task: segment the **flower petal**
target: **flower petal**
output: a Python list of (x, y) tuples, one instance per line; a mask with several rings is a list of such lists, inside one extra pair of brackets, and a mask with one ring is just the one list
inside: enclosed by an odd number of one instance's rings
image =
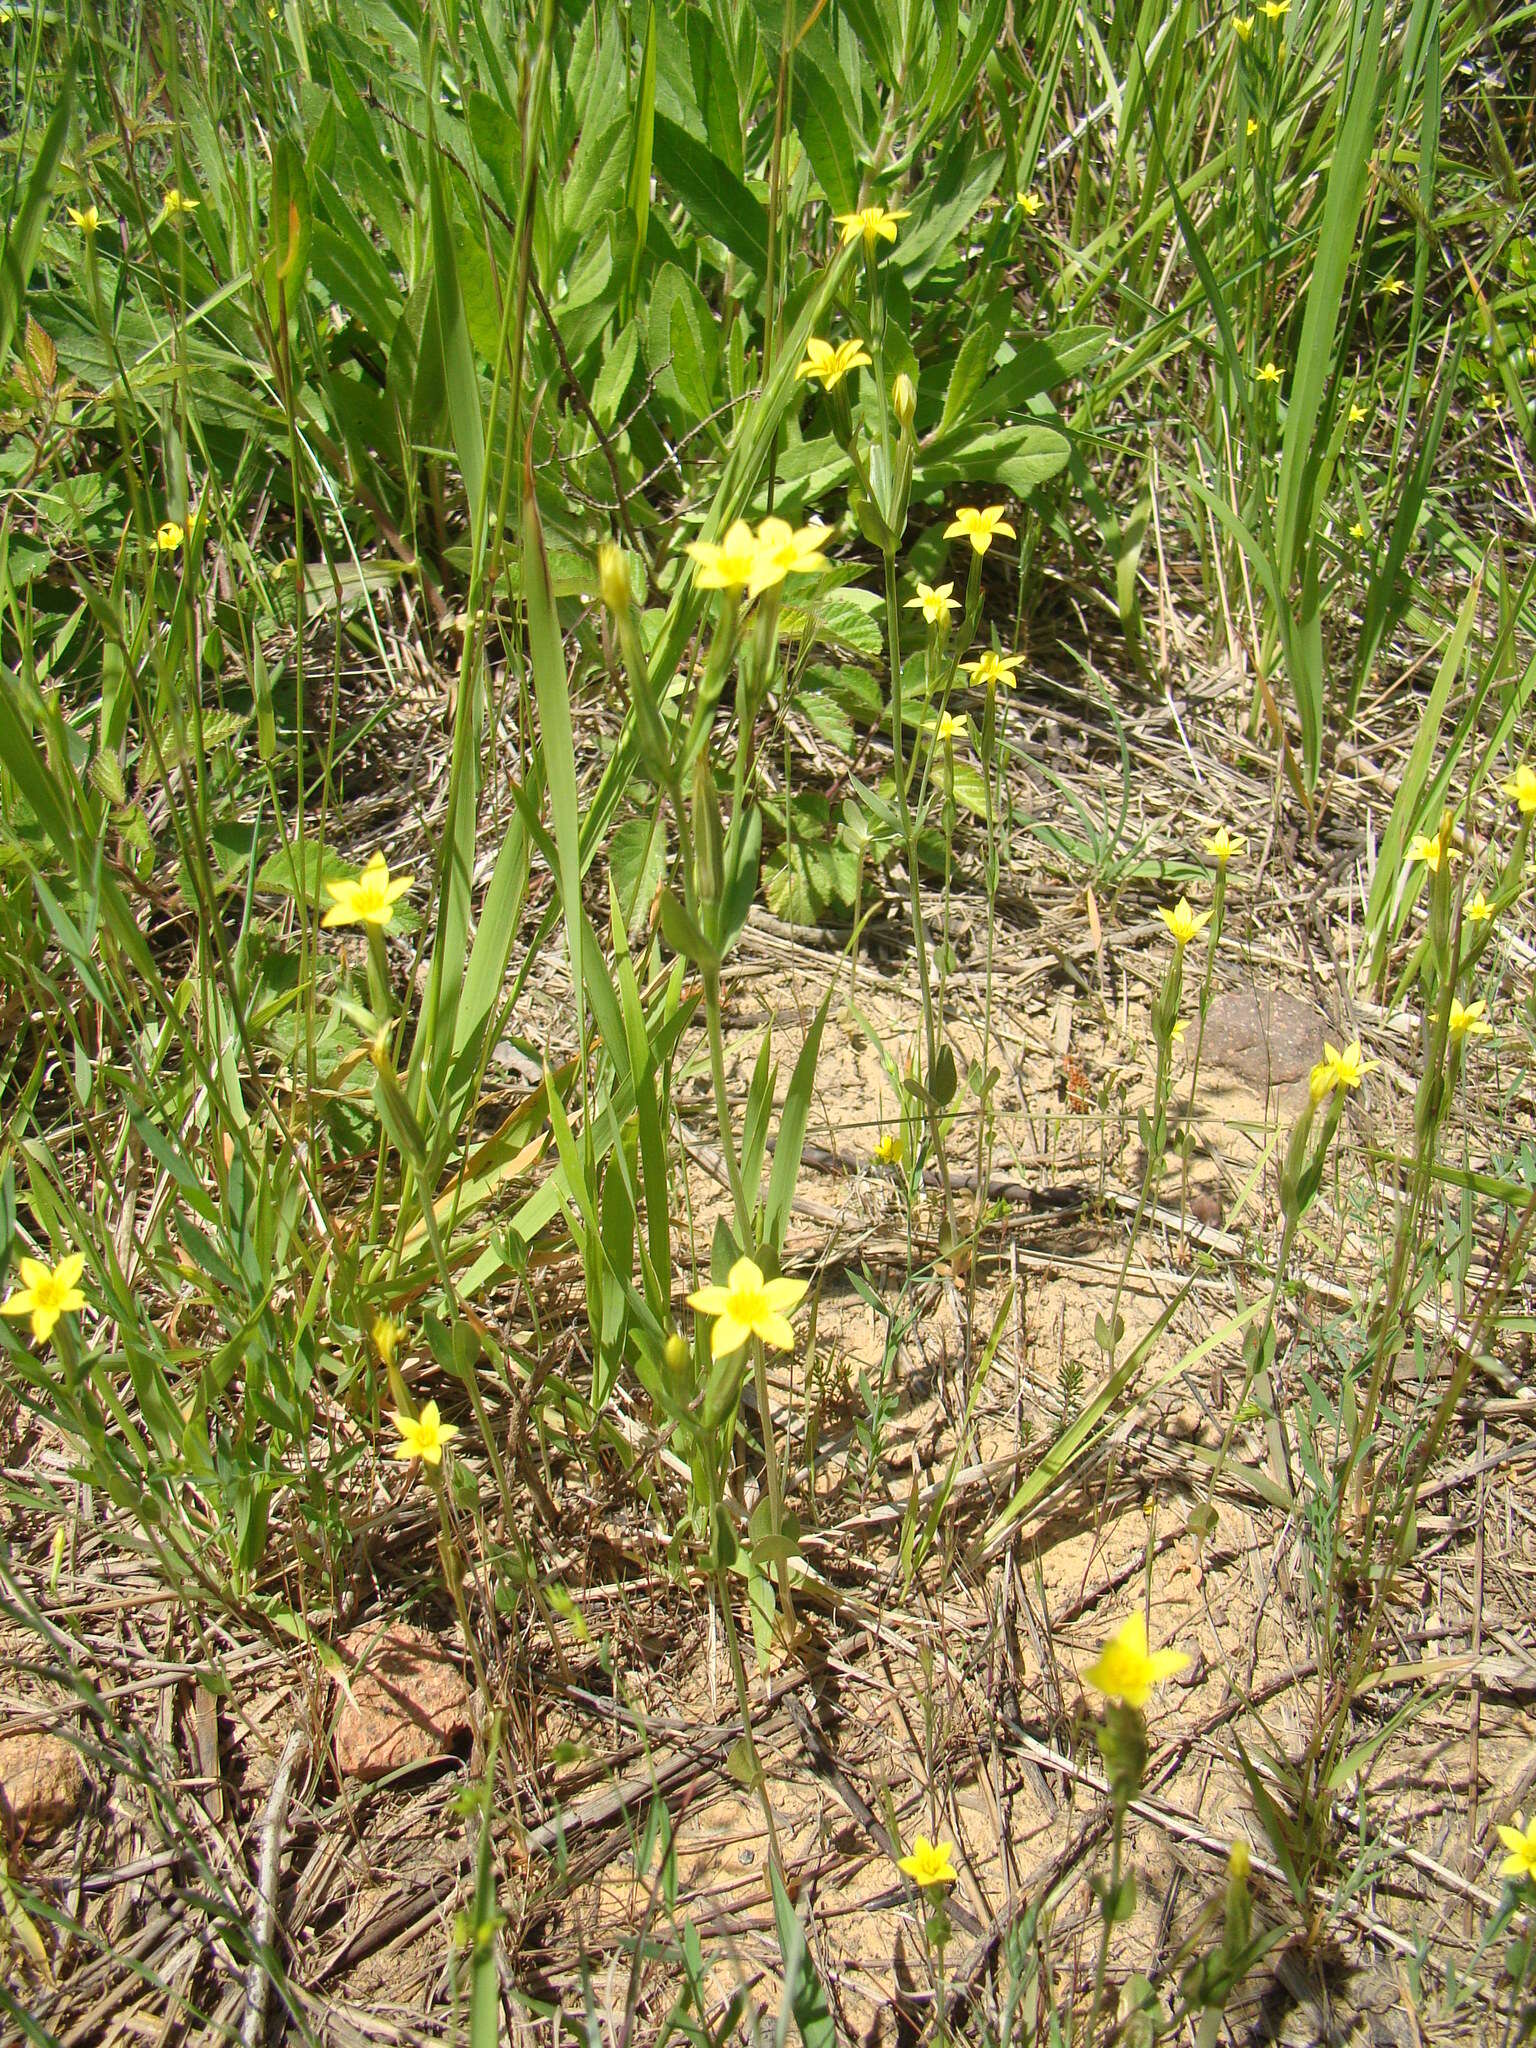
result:
[(754, 1333), (770, 1348), (781, 1351), (793, 1351), (795, 1342), (793, 1327), (783, 1315), (770, 1312), (757, 1320), (753, 1326)]
[(717, 1360), (732, 1353), (746, 1343), (750, 1330), (729, 1313), (721, 1313), (713, 1327), (711, 1345), (711, 1357)]
[(66, 1291), (76, 1288), (85, 1270), (85, 1254), (73, 1251), (62, 1258), (55, 1269), (54, 1277), (59, 1286)]
[(730, 1297), (728, 1288), (716, 1285), (708, 1285), (687, 1296), (688, 1305), (698, 1313), (710, 1316), (721, 1316), (727, 1312)]
[(764, 1297), (770, 1309), (776, 1313), (787, 1314), (797, 1307), (808, 1291), (809, 1281), (786, 1276), (782, 1276), (765, 1282)]
[(20, 1274), (27, 1289), (35, 1290), (50, 1278), (50, 1270), (45, 1263), (29, 1256), (22, 1256), (18, 1262)]

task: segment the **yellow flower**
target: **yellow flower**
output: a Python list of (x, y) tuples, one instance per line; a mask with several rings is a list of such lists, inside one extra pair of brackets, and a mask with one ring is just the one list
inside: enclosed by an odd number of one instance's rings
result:
[(941, 745), (963, 743), (968, 735), (968, 725), (964, 714), (956, 715), (946, 711), (938, 719), (934, 728), (936, 742)]
[(1350, 425), (1356, 425), (1364, 422), (1368, 416), (1367, 409), (1357, 402), (1352, 402), (1348, 410), (1347, 420)]
[(1358, 541), (1363, 541), (1366, 536), (1366, 530), (1363, 524), (1357, 520), (1350, 525), (1349, 532), (1350, 537)]
[(1264, 384), (1277, 385), (1282, 381), (1282, 374), (1274, 362), (1270, 359), (1256, 373), (1257, 381)]
[(921, 1888), (954, 1884), (958, 1879), (952, 1862), (952, 1846), (944, 1842), (932, 1842), (925, 1836), (919, 1833), (911, 1853), (899, 1860), (898, 1868)]
[(1013, 672), (1022, 662), (1023, 657), (1015, 655), (1003, 656), (989, 648), (975, 661), (960, 664), (963, 670), (974, 677), (977, 686), (991, 690), (1000, 685), (1011, 688), (1016, 686), (1016, 678)]
[(1360, 1042), (1355, 1041), (1341, 1051), (1325, 1039), (1324, 1058), (1312, 1068), (1309, 1078), (1309, 1090), (1313, 1104), (1318, 1104), (1337, 1087), (1349, 1092), (1359, 1088), (1365, 1074), (1379, 1063), (1365, 1060)]
[(196, 211), (200, 202), (188, 198), (174, 185), (166, 189), (162, 203), (162, 218), (168, 218), (191, 213)]
[(900, 1164), (904, 1155), (904, 1143), (902, 1137), (895, 1133), (886, 1133), (879, 1138), (874, 1149), (874, 1158), (877, 1164), (892, 1166)]
[(0, 1305), (0, 1312), (10, 1316), (30, 1316), (32, 1336), (40, 1343), (48, 1340), (62, 1315), (85, 1308), (86, 1298), (78, 1284), (85, 1268), (85, 1256), (80, 1253), (68, 1253), (52, 1268), (42, 1261), (22, 1256), (18, 1263), (23, 1286), (12, 1291)]
[(1536, 771), (1529, 763), (1521, 763), (1517, 768), (1513, 777), (1501, 785), (1502, 793), (1517, 804), (1522, 815), (1528, 817), (1536, 815)]
[(975, 554), (984, 556), (997, 533), (1015, 539), (1016, 531), (1002, 516), (1005, 508), (1000, 504), (983, 508), (963, 507), (957, 509), (950, 525), (945, 529), (944, 538), (969, 537)]
[(698, 1313), (715, 1318), (710, 1351), (716, 1359), (736, 1351), (754, 1334), (770, 1348), (782, 1351), (792, 1350), (795, 1336), (787, 1317), (806, 1294), (808, 1282), (785, 1277), (767, 1280), (754, 1260), (741, 1257), (731, 1267), (726, 1286), (709, 1285), (688, 1296), (689, 1305)]
[(82, 208), (67, 207), (67, 215), (71, 225), (87, 236), (95, 236), (101, 225), (99, 211), (93, 202)]
[(163, 553), (173, 553), (183, 547), (185, 536), (183, 527), (175, 521), (165, 521), (157, 528), (156, 539), (157, 549)]
[(1270, 21), (1277, 21), (1283, 18), (1289, 9), (1289, 0), (1262, 0), (1258, 10)]
[(1246, 847), (1246, 840), (1243, 836), (1232, 837), (1223, 822), (1211, 836), (1203, 841), (1203, 851), (1224, 867)]
[(441, 1465), (444, 1448), (461, 1433), (458, 1426), (441, 1421), (436, 1401), (429, 1401), (422, 1407), (419, 1417), (414, 1419), (399, 1410), (390, 1410), (390, 1418), (402, 1440), (391, 1450), (393, 1460), (404, 1462), (419, 1459), (428, 1466), (435, 1467)]
[(947, 626), (955, 606), (952, 580), (935, 587), (918, 580), (916, 597), (907, 601), (906, 608), (920, 609), (927, 624), (931, 626)]
[(756, 551), (748, 582), (749, 595), (756, 597), (763, 590), (782, 582), (786, 574), (815, 573), (827, 568), (821, 553), (832, 536), (831, 528), (811, 526), (795, 529), (782, 519), (767, 517), (758, 526), (755, 544)]
[(1479, 998), (1464, 1006), (1459, 999), (1453, 996), (1449, 1016), (1449, 1033), (1452, 1040), (1459, 1043), (1468, 1037), (1490, 1035), (1493, 1027), (1485, 1018), (1486, 1002)]
[(1250, 41), (1253, 33), (1254, 25), (1252, 17), (1237, 17), (1234, 21), (1234, 30), (1240, 41), (1246, 44)]
[(1396, 276), (1392, 276), (1383, 281), (1379, 289), (1381, 295), (1394, 298), (1400, 295), (1406, 288), (1404, 280)]
[(374, 1319), (370, 1333), (376, 1351), (382, 1362), (388, 1365), (392, 1362), (399, 1344), (405, 1332), (404, 1325), (385, 1313), (381, 1313)]
[(811, 336), (806, 343), (807, 358), (798, 365), (795, 373), (797, 380), (814, 378), (830, 393), (851, 370), (871, 365), (872, 359), (859, 339), (851, 339), (835, 346)]
[(1500, 1824), (1497, 1829), (1499, 1841), (1508, 1853), (1500, 1864), (1501, 1876), (1528, 1879), (1536, 1877), (1536, 1814), (1527, 1825), (1518, 1811), (1513, 1818), (1513, 1826)]
[(903, 432), (910, 433), (914, 424), (917, 393), (916, 386), (911, 376), (905, 372), (901, 372), (894, 378), (890, 394), (892, 410)]
[(1032, 191), (1021, 190), (1016, 193), (1016, 200), (1022, 214), (1029, 219), (1035, 219), (1042, 209), (1043, 202), (1040, 195)]
[(889, 210), (878, 204), (872, 204), (851, 213), (834, 216), (835, 223), (842, 229), (842, 242), (845, 247), (862, 237), (867, 253), (873, 253), (879, 239), (894, 243), (897, 237), (897, 224), (908, 216), (908, 209)]
[(1181, 896), (1173, 909), (1159, 905), (1159, 914), (1180, 948), (1190, 944), (1211, 920), (1213, 912), (1209, 910), (1199, 913), (1193, 911), (1186, 898)]
[(1187, 1020), (1180, 1018), (1174, 1021), (1171, 1032), (1171, 1039), (1174, 1044), (1178, 1043), (1185, 1037), (1188, 1027)]
[(699, 588), (706, 590), (737, 590), (747, 587), (757, 562), (759, 544), (750, 527), (744, 520), (737, 520), (730, 527), (720, 544), (700, 540), (688, 543), (686, 552), (700, 566), (696, 578)]
[(358, 923), (382, 927), (392, 922), (395, 904), (413, 885), (414, 875), (391, 877), (384, 855), (376, 850), (358, 877), (326, 882), (326, 888), (333, 901), (333, 906), (322, 919), (323, 928), (330, 929)]
[(1259, 129), (1259, 123), (1256, 118), (1248, 117), (1246, 124), (1246, 138), (1251, 139), (1257, 136)]
[(1479, 889), (1471, 899), (1465, 903), (1463, 910), (1463, 919), (1475, 923), (1490, 921), (1495, 915), (1494, 907), (1487, 900), (1483, 891)]
[[(1438, 872), (1442, 856), (1440, 836), (1418, 833), (1412, 837), (1405, 856), (1406, 863), (1421, 861), (1433, 872)], [(1450, 862), (1459, 858), (1459, 850), (1449, 845), (1446, 850), (1446, 857)]]
[(1191, 1659), (1182, 1651), (1167, 1649), (1150, 1654), (1148, 1650), (1145, 1617), (1137, 1608), (1108, 1642), (1084, 1675), (1089, 1684), (1110, 1699), (1138, 1709), (1143, 1708), (1154, 1686), (1188, 1668)]
[(633, 589), (627, 558), (623, 550), (610, 540), (601, 543), (598, 552), (598, 577), (600, 594), (605, 608), (616, 618), (622, 617), (628, 610), (633, 600)]

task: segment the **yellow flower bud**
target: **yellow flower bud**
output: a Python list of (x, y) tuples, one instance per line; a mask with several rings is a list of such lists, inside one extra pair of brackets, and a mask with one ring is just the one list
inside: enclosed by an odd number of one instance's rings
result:
[(623, 551), (609, 540), (600, 546), (598, 556), (599, 583), (603, 605), (617, 617), (627, 610), (632, 601), (633, 594), (627, 559)]
[(916, 392), (913, 380), (904, 372), (895, 378), (891, 392), (892, 408), (903, 431), (910, 432), (915, 418)]

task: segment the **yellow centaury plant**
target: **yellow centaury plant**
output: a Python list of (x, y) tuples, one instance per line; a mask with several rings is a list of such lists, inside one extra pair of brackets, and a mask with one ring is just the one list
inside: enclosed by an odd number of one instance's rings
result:
[(734, 591), (745, 589), (752, 598), (783, 581), (786, 575), (818, 572), (826, 567), (822, 552), (833, 535), (830, 528), (810, 526), (795, 529), (780, 518), (764, 518), (755, 533), (745, 520), (735, 520), (720, 543), (697, 541), (689, 543), (686, 551), (698, 566), (696, 573), (699, 589)]
[(919, 579), (917, 586), (917, 596), (906, 601), (906, 608), (921, 610), (926, 623), (931, 626), (943, 627), (948, 625), (955, 606), (952, 580), (935, 587)]
[(458, 1426), (441, 1421), (436, 1401), (428, 1401), (422, 1408), (418, 1417), (413, 1418), (398, 1410), (390, 1410), (390, 1419), (402, 1439), (393, 1449), (391, 1455), (396, 1461), (407, 1462), (418, 1459), (425, 1465), (435, 1468), (441, 1464), (444, 1450), (460, 1433)]
[(1501, 1876), (1527, 1880), (1536, 1879), (1536, 1813), (1528, 1824), (1518, 1811), (1513, 1818), (1513, 1825), (1502, 1824), (1497, 1827), (1498, 1840), (1507, 1852), (1500, 1866)]
[(768, 1280), (754, 1260), (743, 1257), (731, 1266), (726, 1286), (708, 1285), (688, 1296), (689, 1305), (697, 1312), (715, 1319), (711, 1342), (712, 1357), (718, 1359), (737, 1350), (753, 1335), (770, 1348), (782, 1351), (792, 1350), (795, 1338), (788, 1316), (804, 1297), (809, 1282), (786, 1277)]
[(1311, 1070), (1309, 1078), (1309, 1091), (1312, 1102), (1317, 1105), (1337, 1088), (1348, 1092), (1360, 1088), (1365, 1074), (1380, 1063), (1365, 1060), (1360, 1042), (1356, 1040), (1341, 1050), (1325, 1039), (1324, 1056)]
[(987, 649), (976, 660), (962, 663), (961, 668), (975, 679), (976, 685), (990, 691), (1001, 685), (1011, 688), (1016, 685), (1015, 671), (1022, 663), (1022, 657), (1015, 655), (999, 655), (995, 650)]
[(1154, 1686), (1188, 1668), (1191, 1660), (1186, 1653), (1172, 1648), (1149, 1653), (1145, 1616), (1137, 1608), (1104, 1646), (1099, 1656), (1084, 1674), (1086, 1681), (1109, 1699), (1137, 1709), (1143, 1709)]
[(807, 355), (794, 372), (797, 380), (816, 379), (828, 393), (833, 391), (846, 375), (858, 368), (872, 366), (872, 359), (861, 341), (854, 339), (835, 345), (811, 336), (806, 343)]
[(381, 927), (392, 922), (395, 904), (413, 887), (414, 875), (392, 877), (383, 854), (376, 850), (358, 877), (327, 882), (326, 887), (334, 905), (322, 919), (323, 928), (330, 929), (359, 923)]
[(1016, 539), (1016, 530), (1003, 516), (1005, 507), (999, 504), (980, 508), (958, 507), (951, 522), (944, 532), (945, 540), (963, 536), (969, 539), (976, 555), (985, 555), (994, 537), (1000, 535)]
[(912, 1851), (899, 1860), (898, 1868), (921, 1888), (952, 1885), (958, 1880), (952, 1860), (952, 1845), (946, 1842), (935, 1842), (919, 1833)]
[(18, 1263), (23, 1286), (12, 1291), (0, 1306), (0, 1312), (8, 1316), (29, 1316), (33, 1337), (39, 1342), (47, 1342), (62, 1315), (85, 1308), (87, 1299), (78, 1285), (85, 1268), (84, 1254), (68, 1253), (51, 1270), (45, 1262), (23, 1256)]
[(1181, 896), (1173, 908), (1159, 906), (1159, 915), (1172, 935), (1177, 946), (1182, 949), (1193, 941), (1211, 920), (1214, 913), (1210, 910), (1195, 913), (1185, 897)]
[(878, 204), (872, 204), (846, 214), (834, 215), (835, 224), (842, 230), (842, 242), (845, 247), (862, 238), (867, 252), (873, 253), (879, 240), (893, 243), (897, 240), (898, 223), (908, 217), (908, 209), (889, 210)]

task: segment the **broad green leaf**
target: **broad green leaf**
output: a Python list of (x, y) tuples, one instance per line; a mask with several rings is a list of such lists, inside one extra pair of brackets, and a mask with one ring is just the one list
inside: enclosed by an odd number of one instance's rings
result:
[(654, 155), (657, 180), (674, 193), (703, 232), (715, 238), (761, 278), (767, 271), (767, 210), (732, 171), (686, 131), (659, 113), (654, 122)]
[(790, 114), (820, 187), (834, 213), (850, 213), (858, 206), (860, 186), (856, 144), (837, 87), (806, 49), (795, 56)]

